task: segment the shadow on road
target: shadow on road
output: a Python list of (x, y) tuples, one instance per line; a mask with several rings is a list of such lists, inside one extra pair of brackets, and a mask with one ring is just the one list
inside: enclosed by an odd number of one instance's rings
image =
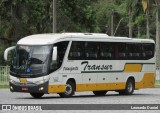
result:
[[(117, 98), (124, 97), (132, 97), (130, 98), (137, 96), (137, 95), (140, 96), (144, 96), (149, 95), (153, 96), (153, 94), (138, 94), (126, 95), (112, 94), (107, 94), (103, 96), (88, 95), (75, 95), (69, 98), (73, 98), (71, 99), (76, 98), (74, 99), (83, 98), (94, 98), (107, 97), (119, 97)], [(68, 99), (66, 98), (62, 98), (59, 96), (58, 95), (54, 96), (53, 97), (50, 93), (51, 96), (46, 96), (46, 95), (41, 98), (38, 99)], [(15, 98), (18, 99), (36, 99), (32, 97), (21, 97), (19, 98)]]

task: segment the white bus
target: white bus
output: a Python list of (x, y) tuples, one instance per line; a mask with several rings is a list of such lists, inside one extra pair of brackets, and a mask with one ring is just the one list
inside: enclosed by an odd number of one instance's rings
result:
[(59, 34), (40, 34), (28, 36), (24, 38), (20, 39), (15, 47), (11, 47), (5, 50), (4, 57), (6, 61), (8, 56), (9, 51), (13, 50), (15, 51), (12, 60), (10, 68), (10, 88), (11, 92), (27, 92), (31, 94), (34, 98), (40, 98), (45, 94), (54, 93), (58, 93), (62, 97), (71, 97), (75, 92), (88, 91), (92, 91), (96, 95), (105, 95), (109, 91), (115, 91), (122, 95), (131, 95), (135, 89), (149, 88), (154, 86), (155, 78), (155, 42), (150, 39), (137, 39), (122, 37), (115, 37), (109, 36), (105, 34), (87, 33), (63, 33)]

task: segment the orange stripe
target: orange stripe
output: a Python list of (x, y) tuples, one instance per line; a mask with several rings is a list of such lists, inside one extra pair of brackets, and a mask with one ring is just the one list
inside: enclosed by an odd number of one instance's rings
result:
[(142, 66), (142, 64), (126, 64), (125, 67), (124, 72), (141, 72)]
[(65, 85), (49, 85), (48, 89), (48, 93), (56, 93), (65, 92)]

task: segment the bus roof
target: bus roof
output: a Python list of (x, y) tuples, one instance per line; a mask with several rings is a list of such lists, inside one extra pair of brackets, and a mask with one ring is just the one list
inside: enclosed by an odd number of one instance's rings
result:
[(93, 33), (54, 33), (56, 34), (52, 33), (48, 34), (50, 33), (46, 34), (37, 34), (28, 36), (21, 39), (17, 42), (17, 44), (22, 45), (47, 45), (55, 43), (61, 41), (66, 41), (70, 40), (75, 41), (101, 41), (118, 42), (137, 42), (150, 43), (154, 43), (154, 41), (150, 39), (140, 39), (132, 38), (122, 37), (108, 36), (107, 34)]

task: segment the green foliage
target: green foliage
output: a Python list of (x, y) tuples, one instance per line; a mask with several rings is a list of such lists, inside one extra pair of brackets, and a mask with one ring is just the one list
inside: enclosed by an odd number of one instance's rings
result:
[(0, 32), (2, 32), (2, 36), (6, 38), (12, 38), (15, 40), (21, 39), (20, 38), (30, 34), (41, 33), (47, 32), (51, 32), (51, 19), (50, 12), (52, 11), (51, 4), (51, 0), (44, 2), (44, 0), (13, 0), (11, 1), (2, 1), (1, 4), (2, 9), (0, 13), (1, 15), (1, 23), (7, 23), (2, 25), (5, 27), (0, 28)]
[(58, 0), (58, 30), (59, 32), (63, 31), (72, 32), (95, 32), (96, 26), (96, 22), (95, 13), (92, 9), (94, 8), (90, 5), (96, 0)]
[(0, 66), (2, 66), (6, 64), (3, 58), (4, 54), (3, 50), (4, 52), (4, 47), (0, 46)]
[[(132, 22), (133, 26), (141, 26), (145, 31), (145, 26), (144, 24), (146, 20), (145, 14), (143, 11), (142, 5), (140, 0), (84, 0), (57, 0), (57, 26), (58, 32), (104, 32), (108, 31), (108, 34), (110, 34), (111, 24), (111, 16), (113, 13), (114, 19), (114, 31), (118, 27), (116, 34), (118, 36), (128, 36), (128, 13), (129, 7), (131, 10)], [(53, 0), (46, 0), (48, 1), (40, 0), (2, 0), (0, 3), (0, 32), (1, 36), (8, 39), (12, 39), (16, 41), (25, 36), (38, 33), (45, 33), (52, 32), (52, 4)], [(149, 11), (151, 16), (154, 17), (156, 9), (151, 5), (150, 5), (149, 9), (153, 9)], [(133, 32), (133, 36), (137, 37), (137, 32)], [(149, 4), (154, 4), (151, 0)], [(121, 18), (123, 20), (120, 22)], [(146, 34), (141, 34), (144, 35)]]

